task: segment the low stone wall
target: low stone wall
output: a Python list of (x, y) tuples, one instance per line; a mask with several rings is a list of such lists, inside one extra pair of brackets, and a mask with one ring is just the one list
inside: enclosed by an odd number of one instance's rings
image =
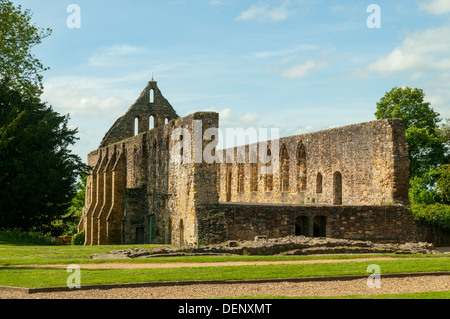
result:
[(220, 204), (199, 209), (199, 243), (216, 243), (231, 240), (249, 240), (261, 235), (271, 238), (290, 236), (326, 237), (359, 240), (369, 240), (381, 242), (405, 242), (416, 241), (416, 226), (414, 222), (412, 212), (406, 207), (402, 205), (372, 206), (330, 206), (278, 205)]
[(431, 225), (420, 222), (417, 222), (417, 241), (424, 241), (432, 243), (438, 247), (446, 246), (450, 246), (450, 230), (446, 230), (439, 227), (435, 225)]

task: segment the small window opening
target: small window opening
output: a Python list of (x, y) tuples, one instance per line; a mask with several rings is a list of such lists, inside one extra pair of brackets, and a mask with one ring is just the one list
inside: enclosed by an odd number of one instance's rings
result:
[(154, 128), (154, 124), (155, 120), (154, 121), (154, 116), (150, 116), (149, 119), (149, 130), (153, 129)]
[(134, 136), (138, 135), (139, 131), (139, 118), (137, 117), (135, 118), (134, 127)]
[(149, 93), (150, 95), (150, 103), (154, 103), (154, 89), (151, 89)]

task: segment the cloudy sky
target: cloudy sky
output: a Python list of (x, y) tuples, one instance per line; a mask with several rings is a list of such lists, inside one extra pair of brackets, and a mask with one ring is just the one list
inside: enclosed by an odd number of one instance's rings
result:
[[(373, 120), (377, 101), (394, 86), (422, 87), (433, 107), (444, 118), (450, 117), (450, 0), (373, 0), (369, 1), (347, 0), (144, 0), (94, 0), (12, 0), (33, 12), (33, 23), (39, 26), (52, 28), (54, 33), (35, 49), (34, 53), (50, 70), (44, 73), (45, 100), (61, 113), (71, 115), (70, 125), (79, 129), (79, 141), (72, 149), (85, 161), (89, 152), (97, 148), (103, 136), (116, 119), (125, 113), (154, 74), (159, 87), (181, 117), (204, 109), (220, 112), (220, 127), (280, 128), (280, 136), (286, 136)], [(369, 9), (370, 4), (376, 4), (380, 10), (379, 21)], [(80, 10), (79, 20), (72, 9), (71, 4), (77, 5)], [(368, 28), (376, 21), (380, 28)]]

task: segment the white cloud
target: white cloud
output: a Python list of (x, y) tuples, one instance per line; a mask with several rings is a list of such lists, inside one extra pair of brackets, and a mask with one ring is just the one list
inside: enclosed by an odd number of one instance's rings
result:
[(443, 14), (450, 13), (450, 1), (448, 0), (431, 0), (429, 1), (420, 3), (419, 5), (420, 9), (424, 10), (432, 14), (438, 15)]
[(129, 45), (127, 44), (118, 44), (105, 48), (101, 49), (89, 58), (89, 65), (95, 67), (99, 67), (106, 66), (110, 67), (116, 64), (121, 59), (125, 58), (129, 59), (132, 55), (134, 56), (143, 54), (148, 53), (148, 49)]
[(289, 55), (303, 51), (317, 49), (318, 47), (313, 45), (307, 44), (302, 44), (291, 49), (287, 49), (274, 51), (265, 51), (255, 52), (250, 54), (251, 57), (260, 58), (267, 58), (284, 56)]
[(130, 106), (130, 92), (125, 89), (115, 89), (111, 92), (111, 87), (115, 87), (117, 79), (103, 78), (95, 78), (71, 76), (65, 77), (55, 77), (45, 81), (44, 86), (43, 100), (46, 101), (56, 109), (61, 112), (68, 113), (72, 116), (100, 116), (113, 117), (118, 116), (125, 112)]
[(422, 74), (437, 71), (450, 70), (450, 26), (442, 26), (440, 27), (421, 31), (411, 34), (404, 39), (401, 45), (397, 47), (388, 55), (380, 58), (373, 63), (360, 70), (361, 74), (379, 73), (388, 75), (397, 72), (411, 72), (412, 78), (419, 78)]
[(322, 69), (327, 64), (325, 61), (309, 60), (308, 61), (295, 65), (287, 69), (282, 72), (282, 76), (286, 78), (303, 78), (308, 76), (312, 71)]
[(269, 7), (265, 2), (259, 2), (252, 6), (247, 10), (241, 13), (235, 20), (241, 20), (246, 21), (250, 20), (269, 21), (282, 21), (287, 19), (289, 15), (292, 15), (293, 11), (286, 9), (290, 1), (285, 1), (281, 6), (273, 8)]

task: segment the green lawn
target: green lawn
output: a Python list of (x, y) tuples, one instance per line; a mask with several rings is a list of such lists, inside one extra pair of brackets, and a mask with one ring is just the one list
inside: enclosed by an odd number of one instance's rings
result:
[[(281, 278), (324, 276), (343, 275), (368, 275), (367, 270), (368, 265), (375, 263), (380, 266), (382, 274), (393, 273), (437, 271), (450, 271), (450, 257), (441, 258), (405, 259), (394, 260), (332, 263), (317, 264), (238, 266), (204, 267), (198, 268), (193, 267), (179, 268), (149, 269), (81, 269), (81, 285), (116, 283), (160, 281), (195, 280), (231, 280), (254, 279)], [(27, 287), (31, 288), (38, 287), (65, 286), (68, 275), (65, 269), (43, 268), (1, 267), (0, 272), (0, 285)]]
[(357, 295), (337, 296), (317, 297), (293, 297), (283, 296), (261, 295), (239, 296), (230, 296), (218, 298), (216, 299), (450, 299), (450, 291), (439, 291), (435, 292), (412, 293), (398, 294), (391, 294)]
[(116, 262), (118, 261), (128, 263), (153, 263), (188, 262), (213, 262), (236, 261), (266, 261), (289, 260), (328, 259), (340, 259), (374, 257), (416, 258), (442, 258), (442, 255), (406, 255), (384, 254), (343, 255), (301, 256), (194, 256), (167, 257), (149, 258), (110, 260), (94, 260), (90, 259), (90, 255), (97, 253), (105, 253), (114, 250), (120, 250), (134, 248), (142, 248), (159, 247), (162, 245), (142, 245), (78, 246), (59, 246), (55, 245), (45, 246), (18, 245), (4, 244), (0, 244), (0, 265), (27, 265), (76, 264), (95, 263)]
[[(156, 245), (94, 246), (69, 246), (21, 244), (0, 241), (0, 285), (34, 288), (45, 287), (66, 286), (67, 278), (72, 274), (67, 272), (65, 268), (41, 268), (19, 267), (13, 266), (35, 264), (44, 265), (61, 264), (65, 265), (74, 264), (116, 262), (139, 263), (183, 262), (188, 263), (238, 261), (267, 261), (290, 260), (327, 259), (349, 259), (371, 257), (396, 257), (396, 260), (370, 261), (353, 261), (343, 260), (337, 263), (282, 265), (233, 266), (168, 268), (157, 269), (81, 269), (81, 285), (143, 282), (156, 281), (215, 280), (233, 280), (304, 277), (343, 275), (367, 275), (367, 266), (374, 263), (380, 266), (382, 274), (393, 273), (437, 271), (450, 271), (450, 256), (434, 255), (406, 255), (384, 254), (356, 255), (286, 256), (190, 256), (138, 259), (116, 260), (90, 260), (90, 254), (134, 248), (141, 248), (160, 247)], [(7, 265), (11, 267), (1, 267)]]

